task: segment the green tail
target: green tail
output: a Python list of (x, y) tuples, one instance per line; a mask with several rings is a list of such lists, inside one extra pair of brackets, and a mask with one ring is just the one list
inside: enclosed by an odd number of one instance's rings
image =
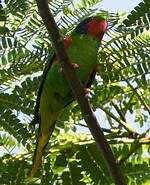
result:
[(30, 180), (32, 179), (34, 175), (37, 170), (40, 163), (43, 152), (49, 140), (50, 136), (51, 136), (54, 129), (56, 119), (57, 119), (59, 112), (51, 112), (50, 110), (46, 109), (41, 109), (41, 113), (40, 111), (41, 117), (41, 121), (38, 132), (38, 135), (36, 147), (34, 154), (33, 160), (33, 164), (32, 169), (30, 175)]
[(34, 155), (33, 162), (32, 170), (30, 174), (30, 180), (32, 179), (35, 173), (36, 172), (41, 160), (42, 155), (45, 148), (54, 129), (54, 127), (55, 123), (49, 130), (50, 131), (46, 134), (42, 134), (41, 131), (39, 131), (38, 136), (38, 138), (36, 148)]

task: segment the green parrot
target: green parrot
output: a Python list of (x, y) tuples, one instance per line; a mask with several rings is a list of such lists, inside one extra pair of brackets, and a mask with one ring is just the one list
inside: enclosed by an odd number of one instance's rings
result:
[[(40, 122), (38, 131), (38, 135), (36, 147), (33, 160), (33, 165), (32, 170), (30, 174), (30, 179), (32, 179), (37, 169), (41, 159), (43, 151), (45, 148), (54, 129), (55, 124), (59, 115), (67, 105), (71, 103), (74, 99), (71, 89), (67, 80), (66, 79), (62, 69), (56, 55), (53, 50), (53, 53), (48, 61), (43, 74), (43, 79), (40, 86), (38, 94), (37, 101), (35, 109), (35, 117), (34, 121), (37, 122), (38, 113), (40, 116)], [(74, 30), (69, 38), (66, 38), (64, 41), (65, 47), (66, 45), (68, 55), (74, 67), (79, 78), (82, 82), (85, 88), (89, 88), (95, 76), (97, 68), (97, 56), (100, 43), (107, 28), (107, 21), (99, 15), (95, 15), (97, 16), (92, 16), (87, 18), (80, 23), (78, 25)]]

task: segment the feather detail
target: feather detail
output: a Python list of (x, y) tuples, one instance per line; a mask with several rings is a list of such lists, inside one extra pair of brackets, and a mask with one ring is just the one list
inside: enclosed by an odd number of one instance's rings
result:
[[(40, 116), (41, 116), (36, 147), (33, 160), (33, 166), (30, 175), (30, 179), (32, 179), (34, 175), (37, 170), (39, 164), (44, 150), (53, 131), (55, 123), (59, 115), (63, 110), (66, 106), (74, 100), (71, 89), (68, 82), (65, 77), (64, 73), (60, 73), (59, 70), (61, 66), (56, 55), (53, 50), (53, 54), (49, 60), (43, 73), (43, 79), (40, 86), (36, 103), (35, 113), (35, 117), (38, 116), (39, 110), (40, 108)], [(103, 19), (96, 17), (92, 17), (94, 18), (89, 18), (78, 25), (74, 32), (73, 31), (72, 36), (64, 40), (65, 45), (67, 49), (67, 52), (73, 65), (73, 63), (77, 66), (76, 71), (77, 74), (80, 79), (85, 87), (90, 87), (95, 76), (97, 68), (97, 56), (100, 42), (107, 27), (107, 22)]]
[(42, 155), (45, 148), (54, 129), (54, 125), (56, 124), (53, 124), (52, 128), (51, 126), (48, 133), (46, 134), (42, 134), (40, 128), (39, 130), (37, 142), (36, 148), (33, 159), (33, 165), (30, 175), (30, 179), (31, 181), (34, 175), (37, 170), (38, 167), (41, 160)]

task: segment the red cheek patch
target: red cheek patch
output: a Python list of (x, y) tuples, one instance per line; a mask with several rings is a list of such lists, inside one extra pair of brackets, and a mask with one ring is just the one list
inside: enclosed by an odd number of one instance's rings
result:
[(100, 20), (98, 19), (96, 20), (92, 20), (94, 21), (89, 22), (88, 27), (88, 33), (92, 34), (90, 35), (95, 35), (96, 36), (100, 30)]
[(88, 23), (88, 28), (87, 33), (88, 33), (98, 38), (99, 41), (101, 41), (105, 31), (106, 31), (107, 27), (107, 23), (106, 20), (100, 19), (94, 19), (96, 20), (92, 20), (92, 21)]

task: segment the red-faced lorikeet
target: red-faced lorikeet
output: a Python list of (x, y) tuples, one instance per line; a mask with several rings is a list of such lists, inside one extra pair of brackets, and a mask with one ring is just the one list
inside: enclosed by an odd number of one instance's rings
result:
[[(47, 144), (50, 137), (53, 131), (57, 118), (60, 113), (64, 108), (66, 106), (74, 100), (71, 89), (65, 77), (62, 69), (54, 51), (52, 56), (48, 62), (43, 74), (43, 79), (38, 93), (37, 102), (39, 101), (39, 107), (38, 106), (38, 102), (35, 108), (37, 113), (39, 108), (40, 115), (40, 123), (38, 133), (37, 143), (33, 161), (33, 165), (30, 177), (32, 179), (39, 165), (43, 150)], [(97, 65), (97, 56), (100, 43), (103, 37), (104, 33), (107, 28), (107, 21), (101, 17), (97, 15), (97, 16), (88, 17), (79, 24), (72, 33), (70, 37), (65, 39), (65, 44), (70, 60), (74, 65), (76, 72), (78, 76), (82, 82), (85, 88), (90, 87), (93, 80), (95, 76)]]

